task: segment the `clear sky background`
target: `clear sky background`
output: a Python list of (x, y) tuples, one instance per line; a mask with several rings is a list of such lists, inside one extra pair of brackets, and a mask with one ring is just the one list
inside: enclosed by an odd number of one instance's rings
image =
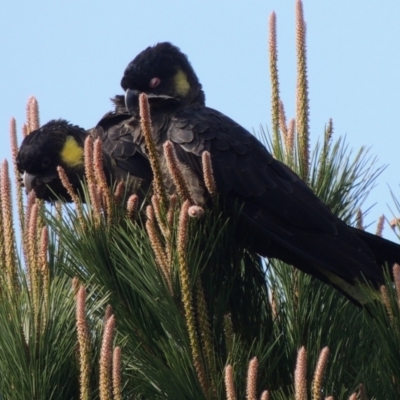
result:
[[(251, 131), (262, 125), (270, 128), (270, 90), (268, 60), (268, 19), (271, 12), (276, 11), (281, 91), (288, 119), (294, 117), (296, 68), (295, 59), (294, 0), (245, 1), (211, 0), (145, 0), (71, 0), (65, 1), (43, 0), (31, 1), (13, 0), (0, 2), (0, 132), (1, 138), (0, 159), (10, 158), (8, 131), (9, 120), (14, 115), (20, 129), (25, 118), (25, 105), (29, 95), (35, 95), (40, 103), (41, 124), (60, 116), (86, 128), (92, 127), (111, 106), (109, 98), (121, 92), (119, 84), (126, 65), (143, 49), (160, 41), (171, 41), (187, 54), (203, 85), (208, 105), (223, 112)], [(391, 220), (392, 216), (387, 205), (394, 209), (389, 186), (400, 199), (400, 125), (398, 121), (400, 106), (400, 0), (375, 1), (345, 0), (325, 1), (303, 0), (307, 32), (311, 135), (312, 147), (321, 135), (329, 118), (333, 119), (335, 136), (347, 135), (347, 142), (355, 151), (364, 145), (371, 148), (371, 154), (378, 157), (378, 165), (389, 164), (365, 204), (365, 208), (376, 204), (366, 218), (366, 223), (374, 223), (369, 230), (374, 231), (376, 219), (383, 213)], [(394, 240), (394, 236), (386, 225), (384, 235)]]

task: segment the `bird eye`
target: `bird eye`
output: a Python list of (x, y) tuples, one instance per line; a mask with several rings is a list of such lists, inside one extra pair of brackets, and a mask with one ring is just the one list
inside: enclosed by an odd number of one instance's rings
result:
[(155, 88), (160, 84), (161, 80), (159, 78), (155, 77), (151, 79), (149, 85), (150, 88)]
[(51, 161), (52, 160), (48, 157), (44, 157), (42, 160), (42, 164), (41, 162), (42, 168), (46, 168), (50, 165)]

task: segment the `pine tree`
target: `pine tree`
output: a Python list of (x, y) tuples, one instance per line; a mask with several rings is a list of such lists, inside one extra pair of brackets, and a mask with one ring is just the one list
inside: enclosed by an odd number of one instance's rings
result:
[[(399, 398), (400, 391), (400, 266), (393, 267), (394, 286), (387, 271), (387, 283), (378, 294), (366, 287), (364, 293), (372, 299), (365, 310), (356, 307), (334, 289), (280, 261), (262, 259), (238, 243), (235, 234), (237, 217), (226, 218), (222, 215), (208, 154), (203, 157), (204, 180), (213, 200), (213, 208), (205, 209), (191, 204), (185, 182), (175, 161), (173, 149), (166, 144), (165, 151), (179, 194), (168, 199), (163, 190), (162, 180), (156, 180), (152, 197), (139, 204), (137, 196), (127, 196), (122, 182), (111, 189), (107, 186), (101, 166), (101, 142), (86, 141), (85, 150), (87, 184), (83, 202), (73, 191), (63, 170), (59, 169), (60, 177), (74, 200), (72, 204), (47, 207), (31, 194), (24, 199), (16, 168), (16, 196), (21, 244), (19, 249), (13, 215), (8, 162), (2, 162), (0, 175), (0, 399), (7, 399), (230, 399), (367, 399), (367, 393), (377, 399)], [(381, 170), (363, 147), (353, 156), (343, 138), (334, 139), (332, 121), (328, 122), (320, 141), (310, 153), (305, 26), (301, 0), (296, 0), (298, 74), (296, 118), (287, 122), (279, 90), (277, 59), (276, 15), (270, 17), (270, 64), (272, 88), (272, 137), (260, 132), (276, 158), (286, 163), (302, 177), (334, 213), (350, 224), (363, 225), (361, 207)], [(24, 135), (39, 127), (39, 114), (36, 99), (30, 98), (28, 104)], [(14, 165), (17, 152), (16, 124), (12, 119), (10, 130)], [(150, 130), (150, 118), (144, 106), (143, 130)], [(378, 234), (382, 231), (383, 217), (378, 225)], [(157, 163), (155, 159), (154, 174), (157, 179)]]

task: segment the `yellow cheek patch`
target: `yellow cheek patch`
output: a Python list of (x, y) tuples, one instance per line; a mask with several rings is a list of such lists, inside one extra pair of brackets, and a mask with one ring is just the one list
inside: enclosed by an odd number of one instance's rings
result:
[(61, 152), (61, 159), (66, 165), (70, 167), (74, 167), (83, 163), (83, 149), (78, 143), (73, 136), (68, 136)]
[(187, 95), (190, 89), (190, 85), (187, 78), (186, 74), (181, 70), (179, 70), (176, 74), (174, 78), (176, 92), (183, 97)]

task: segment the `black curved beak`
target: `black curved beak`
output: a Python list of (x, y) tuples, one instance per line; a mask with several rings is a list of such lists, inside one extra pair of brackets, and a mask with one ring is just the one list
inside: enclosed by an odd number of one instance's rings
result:
[(125, 93), (125, 105), (127, 109), (131, 115), (135, 115), (136, 114), (138, 109), (139, 91), (131, 89), (127, 89)]
[[(125, 93), (125, 105), (130, 114), (134, 116), (138, 114), (139, 110), (139, 95), (142, 93), (133, 89), (127, 89)], [(150, 105), (155, 107), (163, 105), (167, 103), (170, 104), (176, 104), (180, 101), (176, 98), (171, 96), (160, 94), (153, 94), (151, 93), (146, 95), (150, 103)]]
[(26, 188), (27, 193), (28, 193), (37, 187), (37, 186), (44, 185), (44, 186), (48, 184), (58, 177), (58, 173), (50, 173), (46, 175), (42, 175), (40, 176), (33, 174), (31, 174), (25, 171), (22, 178), (24, 187)]
[(26, 189), (27, 193), (28, 193), (33, 189), (34, 185), (34, 181), (36, 178), (36, 176), (28, 173), (26, 172), (24, 172), (23, 177), (23, 184)]

